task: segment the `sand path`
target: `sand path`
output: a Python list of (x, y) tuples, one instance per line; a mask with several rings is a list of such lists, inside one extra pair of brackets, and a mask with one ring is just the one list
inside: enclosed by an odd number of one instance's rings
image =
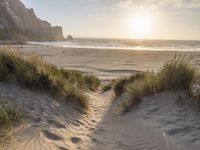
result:
[(14, 104), (23, 111), (26, 117), (22, 125), (16, 127), (10, 144), (9, 144), (3, 149), (12, 150), (76, 150), (78, 149), (83, 150), (142, 150), (146, 149), (151, 150), (171, 150), (171, 146), (158, 129), (147, 125), (138, 117), (133, 115), (128, 115), (122, 116), (120, 106), (122, 101), (118, 100), (113, 101), (113, 92), (111, 91), (104, 93), (99, 92), (95, 93), (89, 93), (91, 110), (87, 114), (83, 114), (77, 107), (49, 96), (45, 93), (23, 89), (15, 85), (7, 85), (1, 84), (0, 89), (0, 95), (1, 103), (10, 103)]
[(12, 149), (19, 150), (51, 150), (84, 149), (90, 149), (91, 137), (95, 131), (98, 124), (101, 120), (109, 106), (110, 102), (108, 99), (112, 100), (111, 99), (109, 94), (101, 96), (97, 93), (93, 93), (88, 94), (91, 100), (90, 102), (91, 108), (88, 113), (83, 114), (79, 109), (79, 108), (71, 104), (66, 104), (65, 102), (59, 101), (51, 97), (44, 93), (33, 92), (19, 87), (15, 85), (6, 85), (2, 84), (0, 87), (0, 99), (1, 104), (6, 104), (8, 103), (16, 105), (20, 109), (22, 110), (25, 115), (24, 123), (15, 129), (11, 143), (2, 149), (14, 150)]

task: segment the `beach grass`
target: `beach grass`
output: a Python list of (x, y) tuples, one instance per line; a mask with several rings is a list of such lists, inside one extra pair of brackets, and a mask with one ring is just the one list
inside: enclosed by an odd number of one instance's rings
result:
[(116, 96), (120, 96), (123, 92), (124, 93), (125, 88), (127, 84), (134, 82), (136, 80), (143, 79), (145, 77), (145, 73), (136, 73), (136, 74), (129, 77), (124, 77), (120, 79), (118, 79), (115, 81), (114, 88), (114, 92)]
[(200, 70), (199, 70), (196, 77), (195, 81), (192, 87), (190, 87), (190, 95), (191, 95), (200, 101), (200, 71), (199, 73)]
[[(146, 96), (165, 91), (190, 90), (192, 86), (196, 81), (197, 72), (198, 68), (198, 65), (192, 64), (192, 58), (184, 55), (175, 55), (173, 59), (167, 61), (158, 73), (150, 72), (147, 73), (141, 77), (137, 78), (133, 78), (132, 76), (131, 77), (127, 79), (123, 79), (118, 86), (117, 94), (121, 94), (122, 92), (126, 94), (128, 98), (128, 100), (124, 105), (125, 111), (127, 111), (134, 106), (141, 102), (142, 98)], [(134, 79), (132, 81), (131, 78), (132, 78)]]
[(115, 82), (116, 84), (116, 79), (114, 79), (109, 83), (104, 85), (101, 89), (102, 93), (106, 92), (114, 88)]
[(108, 84), (102, 87), (102, 91), (103, 93), (108, 91), (112, 89), (112, 84), (110, 84), (112, 83)]
[(185, 89), (189, 89), (192, 84), (196, 79), (198, 67), (198, 65), (192, 65), (192, 62), (193, 58), (189, 56), (183, 55), (175, 55), (173, 59), (170, 61), (166, 62), (161, 70), (158, 75), (159, 81), (161, 85), (161, 90), (170, 90)]
[(22, 117), (21, 113), (19, 111), (15, 106), (9, 105), (1, 105), (0, 108), (0, 127), (4, 129), (10, 129), (11, 126), (13, 122), (20, 121)]
[(94, 76), (84, 76), (81, 72), (70, 70), (70, 71), (59, 69), (55, 66), (51, 64), (46, 63), (46, 61), (41, 57), (34, 54), (29, 54), (25, 56), (21, 53), (15, 50), (9, 48), (5, 48), (0, 50), (0, 81), (5, 82), (15, 82), (25, 88), (43, 90), (47, 91), (56, 96), (62, 96), (66, 97), (66, 101), (77, 102), (84, 108), (88, 109), (88, 99), (86, 95), (85, 96), (85, 91), (90, 90), (94, 91), (99, 87), (100, 81)]
[(4, 148), (3, 147), (3, 146), (8, 140), (9, 142), (9, 140), (11, 136), (11, 130), (13, 125), (16, 125), (16, 123), (20, 122), (23, 117), (21, 113), (16, 107), (17, 106), (9, 105), (1, 105), (0, 108), (0, 147)]
[(100, 85), (100, 81), (96, 76), (92, 75), (88, 76), (90, 75), (86, 75), (84, 78), (84, 83), (88, 89), (92, 90), (90, 91), (94, 91), (98, 90), (98, 88)]
[(92, 75), (83, 75), (83, 73), (79, 71), (73, 70), (68, 70), (60, 69), (61, 72), (66, 80), (70, 83), (74, 85), (79, 88), (93, 91), (94, 92), (98, 89), (100, 85), (100, 81), (96, 76)]

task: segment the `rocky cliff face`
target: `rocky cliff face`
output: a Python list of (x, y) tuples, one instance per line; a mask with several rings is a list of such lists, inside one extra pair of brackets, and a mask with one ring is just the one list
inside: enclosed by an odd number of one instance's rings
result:
[(57, 26), (53, 27), (46, 21), (44, 21), (38, 18), (35, 14), (33, 9), (27, 9), (24, 5), (20, 0), (0, 0), (0, 39), (14, 39), (18, 38), (28, 40), (62, 40), (63, 38), (63, 32), (61, 27)]

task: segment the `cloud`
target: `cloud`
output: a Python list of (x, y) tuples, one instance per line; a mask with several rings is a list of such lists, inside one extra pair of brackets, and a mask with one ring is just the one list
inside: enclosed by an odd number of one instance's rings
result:
[(187, 6), (190, 8), (200, 8), (200, 0), (194, 0)]
[(118, 2), (117, 6), (122, 7), (128, 7), (141, 6), (145, 6), (143, 7), (149, 6), (157, 8), (168, 7), (166, 8), (183, 9), (199, 9), (200, 11), (200, 0), (118, 0)]
[(119, 7), (124, 7), (124, 8), (132, 6), (132, 2), (134, 1), (130, 0), (120, 0), (118, 4), (116, 5)]

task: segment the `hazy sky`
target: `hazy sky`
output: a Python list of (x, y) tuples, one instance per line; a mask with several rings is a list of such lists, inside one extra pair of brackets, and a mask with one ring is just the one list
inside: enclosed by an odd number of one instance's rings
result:
[(113, 38), (139, 38), (162, 39), (189, 39), (200, 40), (200, 0), (23, 0), (26, 6), (30, 8), (34, 8), (37, 15), (41, 18), (47, 20), (54, 25), (60, 25), (63, 27), (65, 35), (70, 34), (74, 35), (76, 37), (90, 37)]

